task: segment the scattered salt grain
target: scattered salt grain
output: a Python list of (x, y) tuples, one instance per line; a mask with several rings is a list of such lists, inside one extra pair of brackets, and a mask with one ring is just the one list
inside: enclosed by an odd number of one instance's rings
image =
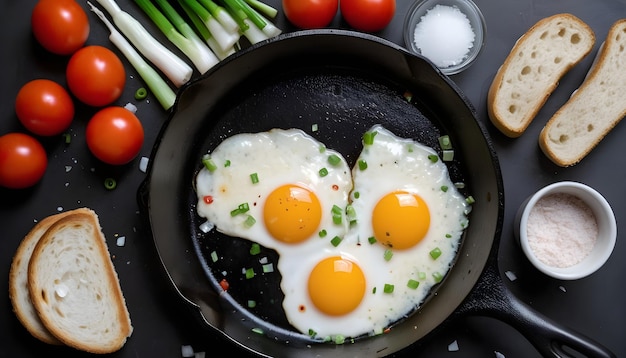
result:
[(116, 242), (117, 246), (121, 247), (125, 245), (125, 241), (126, 237), (125, 236), (121, 236), (119, 237), (118, 237)]
[(55, 287), (55, 291), (56, 295), (60, 298), (63, 298), (67, 296), (68, 292), (68, 288), (67, 286), (63, 284), (60, 284)]
[(494, 351), (496, 358), (505, 358), (505, 355), (497, 351)]
[(181, 348), (181, 353), (182, 357), (188, 358), (190, 357), (194, 357), (194, 351), (192, 346), (188, 345), (182, 345)]
[(455, 341), (454, 341), (448, 345), (448, 351), (452, 352), (453, 351), (458, 351), (459, 349), (458, 343), (456, 339)]
[(474, 43), (475, 35), (469, 20), (466, 15), (455, 6), (436, 5), (436, 6), (428, 10), (416, 26), (414, 32), (414, 40), (416, 47), (420, 49), (421, 54), (426, 57), (439, 67), (444, 68), (457, 65), (463, 61), (468, 55)]
[(126, 109), (132, 112), (132, 113), (136, 113), (137, 109), (137, 108), (134, 104), (130, 103), (128, 103), (123, 107)]
[(505, 274), (510, 281), (515, 281), (517, 278), (516, 274), (514, 272), (510, 271), (506, 271)]
[(563, 292), (567, 292), (566, 288), (563, 286), (559, 286), (559, 289)]
[(561, 268), (573, 266), (583, 260), (592, 250), (597, 240), (599, 230), (596, 219), (592, 211), (582, 200), (575, 196), (563, 193), (557, 193), (540, 198), (530, 212), (527, 227), (529, 245), (535, 255), (541, 261), (547, 265)]

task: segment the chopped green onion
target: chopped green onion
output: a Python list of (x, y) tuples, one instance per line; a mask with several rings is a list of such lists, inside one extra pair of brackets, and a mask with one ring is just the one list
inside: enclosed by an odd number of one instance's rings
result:
[(230, 160), (226, 160), (224, 164), (224, 167), (230, 167), (231, 163), (231, 162)]
[(437, 247), (433, 249), (429, 252), (429, 255), (433, 258), (431, 259), (435, 259), (435, 260), (441, 256), (442, 252), (440, 248), (438, 247)]
[(209, 154), (205, 154), (202, 158), (202, 163), (207, 170), (212, 173), (213, 172), (217, 169), (217, 166), (212, 159)]
[(336, 335), (334, 338), (334, 343), (337, 344), (344, 344), (345, 342), (345, 337), (342, 335)]
[(137, 100), (141, 100), (146, 98), (148, 93), (147, 94), (147, 90), (143, 87), (142, 87), (138, 89), (137, 89), (135, 93), (134, 98)]
[(252, 184), (257, 184), (259, 182), (258, 173), (253, 173), (251, 174), (250, 175), (250, 176)]
[(321, 168), (319, 171), (320, 178), (321, 177), (323, 177), (327, 176), (329, 172), (328, 172), (327, 168)]
[(475, 202), (475, 198), (474, 200), (473, 196), (468, 196), (466, 199), (466, 203), (469, 204), (474, 204)]
[(365, 132), (363, 136), (363, 141), (364, 145), (372, 145), (374, 142), (374, 137), (376, 136), (377, 132)]
[(250, 251), (249, 251), (251, 255), (258, 255), (261, 251), (260, 245), (257, 243), (253, 243), (250, 248)]
[(377, 242), (377, 239), (373, 236), (372, 236), (368, 238), (368, 242), (371, 244), (373, 244)]
[(244, 227), (249, 228), (253, 226), (256, 222), (256, 220), (253, 216), (249, 215), (246, 218), (246, 219), (243, 224), (244, 224)]
[(394, 286), (395, 285), (386, 283), (385, 285), (384, 283), (384, 288), (383, 292), (388, 294), (393, 293), (394, 289)]
[(327, 236), (327, 231), (324, 229), (322, 229), (318, 234), (320, 238), (323, 238)]
[(368, 166), (366, 161), (362, 159), (361, 158), (358, 162), (358, 166), (359, 170), (363, 171), (363, 170), (367, 169)]
[(440, 136), (438, 139), (441, 149), (445, 150), (452, 149), (452, 146), (451, 141), (448, 135), (443, 135), (444, 136)]
[(451, 234), (447, 233), (445, 235), (446, 238), (450, 238), (453, 236)]
[[(104, 13), (88, 2), (90, 8), (105, 24), (110, 32), (109, 39), (124, 55), (154, 94), (157, 100), (165, 110), (169, 110), (173, 105), (175, 101), (176, 95), (169, 85), (154, 68), (152, 68), (126, 39), (109, 21), (105, 16)], [(177, 74), (178, 70), (172, 68), (168, 71), (170, 76), (182, 76), (177, 81), (181, 82), (186, 80), (187, 81), (191, 78), (192, 68), (184, 64), (191, 72), (183, 74)], [(169, 74), (164, 72), (167, 76)]]
[(426, 273), (424, 272), (418, 272), (418, 279), (421, 280), (425, 280), (426, 278)]
[(331, 238), (331, 244), (335, 247), (336, 247), (342, 242), (342, 238), (338, 236), (335, 236), (335, 238), (334, 236), (332, 240)]
[(274, 272), (274, 268), (272, 263), (267, 263), (269, 264), (264, 264), (262, 267), (263, 273), (269, 273)]
[(246, 279), (250, 279), (254, 277), (255, 275), (254, 269), (253, 268), (249, 268), (245, 270), (245, 275)]
[(179, 57), (158, 41), (147, 31), (143, 25), (129, 14), (121, 9), (114, 0), (97, 0), (98, 3), (104, 7), (111, 16), (115, 24), (126, 37), (137, 49), (142, 54), (152, 63), (164, 73), (173, 83), (178, 88), (189, 81), (193, 73), (193, 69)]
[(315, 330), (311, 329), (308, 330), (308, 335), (313, 338), (317, 335), (317, 332)]
[(354, 199), (358, 199), (360, 196), (360, 192), (357, 191), (356, 190), (353, 194)]
[(117, 184), (116, 180), (112, 178), (106, 178), (104, 181), (104, 185), (107, 190), (112, 190), (116, 188)]
[(385, 261), (390, 261), (393, 255), (393, 253), (390, 249), (386, 249), (384, 252), (383, 257)]
[(317, 132), (318, 130), (318, 124), (314, 123), (316, 124), (312, 124), (311, 129), (312, 132)]
[(347, 205), (346, 210), (346, 216), (350, 224), (352, 224), (356, 223), (356, 212), (353, 206), (351, 205)]
[(212, 262), (217, 262), (218, 260), (218, 256), (216, 252), (217, 251), (212, 251), (210, 255)]
[(247, 303), (248, 308), (252, 308), (256, 307), (256, 301), (252, 300), (248, 300)]
[(239, 205), (237, 209), (232, 210), (230, 213), (231, 216), (234, 216), (245, 213), (248, 211), (249, 211), (249, 204), (247, 203), (243, 203)]
[(63, 135), (65, 144), (70, 144), (71, 142), (71, 134), (67, 133), (64, 133)]
[(341, 160), (341, 159), (339, 156), (335, 154), (332, 154), (328, 156), (328, 163), (333, 166), (340, 164)]
[(434, 279), (436, 283), (438, 283), (442, 281), (443, 277), (443, 275), (442, 274), (438, 272), (434, 272), (432, 275), (432, 276)]
[(452, 161), (454, 158), (454, 150), (443, 150), (442, 159), (444, 161)]
[(323, 144), (322, 143), (319, 147), (319, 153), (324, 153), (326, 150), (326, 146)]
[(377, 290), (377, 288), (375, 287), (373, 287), (372, 292), (372, 294), (376, 294)]
[(438, 162), (439, 158), (438, 156), (434, 154), (430, 154), (429, 156), (428, 154), (428, 159), (433, 163), (434, 163)]
[(412, 99), (413, 95), (411, 91), (407, 90), (406, 90), (403, 95), (403, 96), (409, 103)]
[(258, 334), (263, 335), (264, 333), (263, 329), (256, 327), (251, 329), (252, 332)]
[(341, 224), (342, 220), (342, 209), (336, 205), (333, 205), (331, 212), (334, 225), (335, 224)]
[(417, 289), (419, 286), (419, 281), (411, 279), (409, 279), (407, 283), (407, 287), (411, 289)]
[(446, 192), (448, 191), (449, 187), (445, 185), (443, 185), (440, 187), (441, 191)]

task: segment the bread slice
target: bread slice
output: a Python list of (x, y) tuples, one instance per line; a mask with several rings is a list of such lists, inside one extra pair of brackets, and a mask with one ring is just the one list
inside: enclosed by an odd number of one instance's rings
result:
[(557, 86), (561, 78), (574, 66), (589, 54), (595, 43), (595, 35), (592, 29), (580, 19), (568, 13), (560, 13), (540, 20), (519, 38), (494, 77), (488, 92), (487, 105), (489, 117), (494, 126), (507, 136), (513, 138), (522, 135)]
[(31, 301), (30, 297), (28, 279), (28, 267), (31, 255), (35, 246), (41, 237), (52, 224), (62, 217), (68, 214), (67, 212), (49, 216), (38, 222), (28, 233), (22, 240), (13, 258), (10, 269), (9, 276), (9, 296), (14, 312), (18, 319), (31, 335), (40, 340), (46, 343), (59, 345), (62, 343), (48, 331), (42, 323)]
[(595, 60), (585, 79), (579, 88), (570, 98), (550, 119), (540, 133), (539, 140), (540, 147), (547, 157), (559, 166), (565, 167), (574, 165), (581, 161), (626, 115), (626, 101), (623, 96), (626, 91), (626, 68), (624, 67), (626, 58), (626, 19), (622, 19), (615, 22), (610, 28), (606, 38), (599, 50)]
[(90, 208), (71, 213), (53, 222), (34, 247), (28, 268), (29, 293), (34, 307), (41, 321), (51, 334), (64, 344), (83, 351), (99, 354), (111, 353), (120, 349), (132, 332), (131, 321), (121, 289), (97, 215)]

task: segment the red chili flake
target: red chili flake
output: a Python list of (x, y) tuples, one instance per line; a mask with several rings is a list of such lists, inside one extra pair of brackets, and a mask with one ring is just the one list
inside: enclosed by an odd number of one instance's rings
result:
[(383, 331), (384, 334), (388, 333), (392, 330), (391, 329), (389, 326), (387, 329), (386, 327)]
[(306, 306), (304, 305), (300, 305), (298, 308), (299, 312), (305, 312), (306, 310)]
[(333, 184), (335, 185), (332, 185), (332, 190), (336, 191), (339, 190), (339, 186), (337, 184)]
[(229, 283), (228, 282), (225, 278), (221, 280), (220, 283), (221, 288), (225, 291), (227, 291), (229, 287)]
[(212, 203), (214, 199), (213, 196), (209, 195), (206, 196), (205, 195), (203, 199), (206, 204), (210, 204)]

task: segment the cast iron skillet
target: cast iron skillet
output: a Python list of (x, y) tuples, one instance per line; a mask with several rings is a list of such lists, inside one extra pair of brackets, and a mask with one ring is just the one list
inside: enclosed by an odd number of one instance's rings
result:
[[(139, 200), (149, 224), (160, 259), (173, 286), (209, 327), (250, 351), (265, 356), (385, 356), (405, 348), (429, 334), (439, 326), (459, 315), (471, 314), (490, 315), (514, 325), (544, 356), (567, 355), (562, 347), (567, 346), (588, 356), (611, 357), (612, 353), (591, 339), (562, 327), (532, 310), (509, 293), (500, 277), (496, 261), (503, 217), (504, 199), (502, 179), (498, 159), (486, 132), (476, 117), (472, 106), (453, 83), (425, 59), (410, 54), (395, 44), (371, 35), (341, 30), (312, 30), (285, 34), (237, 53), (182, 89), (170, 117), (160, 133), (152, 153), (147, 176), (139, 191)], [(450, 134), (455, 151), (455, 160), (449, 164), (452, 180), (466, 183), (465, 192), (476, 199), (456, 261), (442, 283), (435, 287), (426, 302), (405, 320), (396, 323), (388, 333), (374, 337), (360, 338), (342, 345), (317, 342), (291, 329), (280, 308), (279, 273), (265, 275), (262, 280), (241, 282), (234, 279), (249, 262), (248, 243), (243, 240), (223, 237), (212, 231), (206, 234), (198, 229), (202, 221), (195, 212), (196, 198), (193, 183), (202, 155), (213, 149), (225, 138), (239, 132), (255, 132), (276, 128), (301, 128), (345, 155), (352, 165), (361, 148), (361, 133), (377, 122), (401, 136), (413, 138), (438, 149), (437, 136)], [(227, 272), (231, 286), (226, 295), (218, 286), (222, 272)], [(209, 258), (211, 251), (225, 252), (225, 259), (216, 264)], [(249, 297), (259, 302), (253, 310), (244, 304)], [(262, 253), (273, 260), (279, 259), (270, 249)], [(262, 334), (251, 333), (254, 328), (262, 328)], [(319, 127), (315, 133), (311, 130), (313, 123)]]

